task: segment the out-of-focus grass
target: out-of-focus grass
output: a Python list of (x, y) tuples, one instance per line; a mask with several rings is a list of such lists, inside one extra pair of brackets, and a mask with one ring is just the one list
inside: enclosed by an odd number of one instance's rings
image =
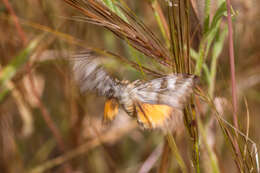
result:
[(2, 69), (0, 79), (0, 86), (2, 87), (3, 91), (0, 92), (0, 102), (3, 100), (6, 95), (10, 91), (8, 87), (7, 88), (7, 83), (10, 83), (11, 80), (15, 75), (19, 69), (23, 67), (23, 65), (29, 60), (30, 54), (31, 56), (34, 50), (38, 45), (40, 41), (40, 38), (36, 38), (36, 39), (31, 41), (27, 47), (23, 50), (17, 56), (13, 58), (11, 62), (3, 68)]
[[(164, 141), (161, 132), (144, 132), (135, 128), (126, 128), (129, 122), (127, 118), (114, 122), (111, 127), (105, 127), (100, 123), (103, 111), (103, 103), (104, 99), (90, 94), (80, 95), (74, 83), (67, 58), (62, 52), (73, 52), (88, 46), (101, 50), (107, 48), (106, 42), (116, 53), (135, 61), (136, 70), (126, 65), (114, 68), (110, 72), (122, 78), (136, 79), (140, 71), (144, 70), (143, 66), (158, 70), (164, 66), (158, 65), (131, 49), (127, 42), (123, 42), (115, 37), (110, 42), (111, 34), (101, 28), (82, 22), (67, 20), (66, 17), (79, 16), (78, 12), (73, 10), (62, 1), (10, 1), (15, 13), (20, 19), (21, 26), (29, 40), (37, 40), (42, 33), (47, 31), (52, 35), (46, 34), (44, 40), (37, 43), (31, 41), (24, 47), (13, 22), (6, 7), (1, 4), (0, 9), (0, 64), (0, 92), (1, 96), (0, 113), (0, 172), (28, 172), (29, 170), (51, 172), (63, 172), (68, 171), (64, 163), (68, 163), (70, 170), (84, 172), (138, 172), (145, 161), (149, 161), (149, 156), (160, 143)], [(194, 47), (188, 50), (195, 61), (190, 62), (190, 66), (195, 68), (195, 73), (202, 76), (200, 86), (203, 90), (200, 96), (201, 100), (195, 99), (196, 110), (186, 108), (195, 111), (195, 122), (200, 115), (199, 121), (193, 127), (198, 133), (195, 139), (189, 132), (190, 126), (175, 138), (176, 145), (172, 143), (169, 151), (175, 147), (175, 155), (168, 154), (166, 162), (151, 162), (149, 166), (151, 172), (158, 172), (159, 167), (167, 166), (167, 170), (189, 172), (237, 172), (238, 168), (242, 172), (257, 172), (256, 148), (246, 136), (235, 137), (236, 131), (220, 119), (231, 120), (230, 106), (231, 100), (227, 55), (225, 17), (225, 3), (221, 4), (215, 11), (210, 1), (203, 1), (205, 18), (200, 19), (204, 29), (199, 42), (191, 39), (190, 41)], [(259, 83), (256, 76), (259, 71), (259, 48), (260, 44), (258, 40), (260, 24), (256, 22), (260, 5), (258, 1), (246, 2), (234, 2), (233, 8), (240, 11), (234, 17), (236, 63), (238, 80), (239, 98), (239, 108), (238, 117), (241, 131), (246, 134), (258, 144), (260, 128), (256, 125), (259, 120)], [(136, 16), (142, 16), (142, 20), (158, 35), (166, 46), (178, 48), (179, 41), (172, 32), (174, 28), (167, 31), (164, 20), (168, 19), (167, 13), (170, 8), (164, 2), (154, 0), (152, 1), (126, 1)], [(35, 72), (41, 74), (45, 82), (44, 89), (40, 96), (40, 100), (50, 115), (51, 120), (58, 130), (63, 139), (64, 149), (60, 150), (60, 146), (57, 142), (54, 134), (41, 116), (43, 112), (40, 107), (31, 105), (25, 90), (25, 84), (23, 78), (27, 73), (24, 64), (30, 58), (32, 51), (36, 58), (32, 67)], [(27, 125), (22, 116), (16, 116), (21, 113), (19, 103), (25, 106), (34, 119), (32, 132), (24, 136), (21, 130)], [(105, 0), (109, 7), (122, 17), (123, 15), (113, 1)], [(240, 153), (233, 153), (234, 141), (238, 141)], [(179, 59), (179, 73), (186, 68), (182, 69), (186, 64)], [(16, 90), (7, 90), (6, 85), (9, 81)], [(191, 18), (189, 22), (198, 25), (198, 21)], [(248, 101), (248, 106), (244, 106), (244, 96)], [(16, 91), (20, 93), (20, 97), (13, 97)], [(159, 8), (163, 10), (165, 16), (160, 15)], [(197, 29), (190, 28), (190, 33), (197, 35), (193, 31)], [(186, 46), (182, 45), (184, 49), (176, 53), (181, 55)], [(198, 156), (193, 156), (195, 148)], [(31, 49), (32, 45), (37, 46), (37, 49)], [(195, 15), (191, 10), (188, 15)], [(103, 41), (108, 38), (108, 42)], [(218, 100), (222, 100), (219, 105)], [(183, 24), (187, 21), (183, 20)]]

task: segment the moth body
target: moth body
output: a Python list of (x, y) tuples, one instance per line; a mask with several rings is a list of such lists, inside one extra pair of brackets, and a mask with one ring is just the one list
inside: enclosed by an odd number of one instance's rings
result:
[(87, 91), (95, 91), (99, 95), (107, 97), (107, 100), (105, 104), (104, 115), (104, 120), (111, 121), (117, 116), (120, 107), (130, 116), (136, 118), (138, 123), (142, 125), (145, 128), (152, 129), (156, 128), (163, 129), (169, 129), (172, 125), (176, 126), (177, 119), (181, 119), (182, 115), (182, 110), (193, 90), (196, 80), (196, 76), (185, 74), (171, 74), (148, 81), (137, 80), (132, 82), (126, 81), (120, 81), (111, 77), (103, 68), (100, 58), (91, 52), (86, 52), (76, 56), (76, 60), (74, 64), (74, 69), (75, 79), (79, 84), (82, 92)]

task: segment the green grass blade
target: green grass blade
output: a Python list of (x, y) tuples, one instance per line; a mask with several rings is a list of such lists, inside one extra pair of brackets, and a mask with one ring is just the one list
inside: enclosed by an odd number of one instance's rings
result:
[(223, 17), (227, 10), (225, 1), (222, 3), (221, 4), (217, 10), (212, 20), (210, 28), (211, 29), (215, 28), (219, 20), (221, 20), (222, 16)]
[(37, 46), (40, 40), (40, 38), (38, 37), (30, 42), (27, 47), (23, 50), (15, 57), (12, 60), (8, 65), (4, 67), (0, 75), (0, 87), (4, 89), (0, 92), (0, 103), (8, 93), (9, 92), (7, 88), (5, 87), (6, 83), (12, 79), (20, 68), (29, 60), (30, 53), (31, 54)]
[(204, 23), (204, 27), (203, 30), (204, 28), (204, 33), (207, 33), (209, 29), (210, 23), (210, 8), (211, 0), (205, 0), (205, 5), (204, 12), (205, 16)]
[(182, 170), (183, 173), (187, 173), (187, 168), (178, 149), (178, 148), (173, 137), (169, 132), (167, 135), (166, 135), (169, 146), (171, 149), (172, 153), (175, 157), (176, 160), (179, 165), (181, 170)]
[(209, 94), (212, 99), (213, 97), (215, 85), (215, 81), (217, 68), (217, 61), (219, 56), (222, 51), (224, 44), (225, 39), (227, 34), (227, 28), (226, 28), (220, 33), (218, 32), (215, 43), (214, 43), (212, 51), (212, 56), (210, 72), (210, 77), (209, 90)]

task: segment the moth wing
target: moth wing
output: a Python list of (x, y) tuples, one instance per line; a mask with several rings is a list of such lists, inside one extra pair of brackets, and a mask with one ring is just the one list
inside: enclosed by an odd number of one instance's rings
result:
[(154, 104), (142, 103), (138, 103), (136, 107), (136, 116), (138, 123), (142, 125), (145, 128), (155, 128), (164, 127), (165, 121), (170, 118), (173, 111), (173, 108), (169, 106), (165, 105)]
[(158, 105), (167, 105), (174, 108), (178, 109), (182, 109), (189, 96), (190, 96), (193, 90), (196, 80), (196, 76), (192, 75), (176, 74), (177, 75), (173, 74), (164, 77), (155, 79), (144, 83), (139, 82), (134, 89), (135, 90), (135, 94), (134, 95), (135, 99), (141, 102), (146, 103)]
[(119, 104), (117, 100), (115, 99), (108, 99), (108, 101), (107, 99), (105, 103), (104, 114), (104, 121), (105, 123), (110, 121), (114, 120), (118, 113), (119, 109)]
[(108, 95), (110, 91), (114, 89), (116, 84), (115, 85), (114, 79), (111, 78), (104, 69), (103, 66), (101, 58), (98, 55), (91, 51), (85, 51), (74, 56), (73, 67), (73, 71), (76, 82), (78, 83), (82, 92), (87, 91), (85, 90), (92, 91), (96, 91), (98, 94), (107, 96)]
[(176, 131), (182, 124), (182, 112), (167, 105), (154, 104), (142, 103), (138, 103), (136, 107), (136, 117), (139, 124), (146, 129), (160, 129), (166, 132), (169, 131)]

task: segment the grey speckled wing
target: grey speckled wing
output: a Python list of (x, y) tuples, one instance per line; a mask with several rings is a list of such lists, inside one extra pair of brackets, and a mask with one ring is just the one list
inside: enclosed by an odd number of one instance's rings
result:
[(135, 94), (135, 99), (145, 103), (154, 104), (163, 104), (168, 105), (174, 108), (181, 109), (183, 108), (183, 106), (192, 92), (197, 79), (196, 76), (192, 75), (182, 74), (171, 74), (164, 77), (155, 79), (147, 82), (138, 82), (134, 85), (137, 86), (133, 89)]
[(116, 83), (113, 78), (111, 78), (103, 68), (102, 65), (100, 58), (98, 58), (96, 54), (90, 51), (85, 51), (74, 56), (73, 67), (73, 71), (75, 79), (79, 85), (80, 87), (81, 92), (90, 91), (96, 91), (99, 95), (103, 95), (107, 97), (110, 97), (114, 92), (115, 86), (116, 88)]
[(117, 108), (119, 106), (113, 106), (111, 100), (113, 100), (116, 105), (120, 105), (129, 115), (137, 119), (140, 124), (145, 128), (153, 129), (157, 128), (162, 129), (172, 129), (178, 125), (182, 116), (182, 110), (187, 100), (193, 91), (194, 86), (197, 80), (196, 76), (185, 74), (172, 74), (145, 82), (138, 80), (133, 82), (119, 81), (111, 77), (103, 68), (102, 57), (91, 51), (86, 51), (75, 55), (73, 69), (75, 79), (79, 85), (82, 92), (87, 90), (96, 92), (100, 95), (108, 97), (105, 113), (105, 118), (112, 119), (116, 116)]

